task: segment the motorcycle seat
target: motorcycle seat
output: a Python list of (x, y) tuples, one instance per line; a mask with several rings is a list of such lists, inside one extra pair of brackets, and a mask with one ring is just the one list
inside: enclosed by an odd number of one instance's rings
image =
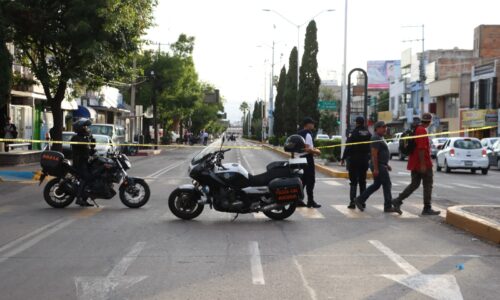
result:
[(268, 171), (264, 173), (257, 175), (255, 175), (249, 174), (249, 186), (259, 187), (262, 186), (267, 186), (273, 179), (285, 177), (289, 177), (290, 175), (290, 169), (287, 167), (281, 167), (277, 168), (274, 168), (268, 169)]

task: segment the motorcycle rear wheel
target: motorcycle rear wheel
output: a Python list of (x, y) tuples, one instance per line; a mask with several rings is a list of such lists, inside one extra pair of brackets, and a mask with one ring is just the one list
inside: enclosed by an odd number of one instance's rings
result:
[(283, 209), (279, 210), (275, 210), (264, 212), (263, 213), (269, 218), (275, 220), (282, 220), (286, 219), (292, 215), (295, 212), (297, 205), (295, 202), (292, 203), (283, 207)]
[(194, 192), (176, 190), (169, 196), (169, 200), (168, 202), (170, 211), (177, 217), (181, 219), (187, 220), (191, 220), (199, 216), (202, 212), (204, 208), (204, 205), (200, 204)]
[(69, 194), (59, 189), (59, 185), (61, 180), (62, 179), (56, 178), (49, 181), (46, 185), (43, 192), (44, 198), (47, 204), (54, 208), (64, 208), (70, 205), (74, 201), (75, 195)]

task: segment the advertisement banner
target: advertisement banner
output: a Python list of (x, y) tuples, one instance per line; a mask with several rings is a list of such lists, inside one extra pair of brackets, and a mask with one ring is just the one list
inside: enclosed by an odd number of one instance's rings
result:
[(390, 61), (368, 61), (367, 65), (368, 81), (368, 89), (389, 89), (391, 81), (393, 82), (400, 77), (401, 73), (401, 60), (392, 60)]
[(498, 114), (495, 110), (487, 109), (489, 110), (484, 109), (482, 110), (467, 110), (461, 111), (462, 128), (477, 128), (487, 126), (498, 126)]

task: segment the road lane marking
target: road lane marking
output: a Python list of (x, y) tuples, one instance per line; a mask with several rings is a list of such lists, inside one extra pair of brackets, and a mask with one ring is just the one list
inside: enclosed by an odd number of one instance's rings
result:
[[(446, 218), (447, 210), (447, 209), (442, 208), (436, 205), (432, 205), (432, 208), (440, 212), (439, 217)], [(411, 206), (418, 209), (423, 209), (423, 204), (422, 204), (413, 203), (409, 205)]]
[(379, 241), (375, 240), (368, 241), (376, 248), (402, 269), (407, 274), (398, 274), (394, 275), (388, 274), (384, 274), (378, 275), (388, 279), (389, 279), (416, 291), (429, 297), (435, 299), (450, 299), (462, 300), (463, 298), (460, 288), (456, 280), (455, 276), (446, 274), (444, 275), (429, 275), (423, 274), (406, 260)]
[(331, 207), (332, 207), (344, 215), (349, 218), (371, 218), (371, 216), (356, 209), (350, 209), (348, 208), (344, 205), (331, 205)]
[(170, 165), (155, 172), (145, 177), (149, 178), (153, 178), (156, 179), (160, 176), (180, 166), (185, 163), (185, 161), (181, 161), (181, 162), (176, 164)]
[(251, 174), (255, 175), (253, 168), (252, 168), (247, 159), (245, 155), (242, 155), (242, 157), (244, 161), (247, 166), (247, 167)]
[(500, 189), (500, 186), (496, 186), (488, 184), (482, 184), (483, 187), (491, 188), (496, 189)]
[(407, 175), (408, 176), (412, 174), (409, 172), (398, 172), (398, 175)]
[(331, 186), (344, 186), (344, 185), (336, 181), (335, 181), (329, 180), (331, 181), (321, 181), (324, 183)]
[(101, 211), (106, 207), (101, 205), (99, 207), (87, 208), (83, 209), (79, 212), (74, 214), (73, 216), (74, 216), (77, 218), (86, 218), (91, 217), (95, 215)]
[(454, 185), (460, 187), (471, 189), (480, 189), (480, 187), (473, 186), (465, 184), (459, 183), (451, 183)]
[[(409, 211), (402, 210), (403, 212), (403, 214), (401, 215), (394, 213), (389, 213), (392, 215), (396, 217), (406, 219), (411, 219), (418, 218), (420, 217), (416, 215), (408, 212)], [(383, 212), (384, 210), (384, 206), (382, 205), (373, 205), (374, 208), (378, 210)]]
[(298, 207), (297, 210), (303, 217), (310, 219), (325, 219), (324, 215), (321, 213), (316, 209), (312, 208)]
[(254, 218), (257, 219), (267, 219), (267, 217), (264, 213), (260, 212), (256, 213), (253, 213)]
[(434, 183), (434, 186), (442, 188), (453, 189), (454, 187), (449, 185), (438, 183)]
[(138, 242), (133, 247), (129, 253), (122, 258), (118, 264), (113, 267), (109, 274), (105, 277), (100, 276), (90, 277), (75, 277), (74, 281), (76, 286), (77, 299), (82, 300), (109, 299), (111, 298), (112, 294), (115, 290), (120, 289), (128, 288), (147, 278), (147, 276), (124, 276), (128, 269), (136, 259), (145, 246), (145, 242)]
[[(45, 226), (27, 235), (28, 237), (25, 236), (20, 238), (23, 241), (29, 239), (24, 243), (11, 250), (0, 256), (0, 263), (4, 262), (10, 258), (15, 256), (20, 253), (30, 248), (39, 242), (74, 222), (77, 219), (70, 219), (61, 222), (61, 219), (60, 219)], [(11, 248), (6, 246), (10, 245), (9, 244), (1, 248), (7, 247), (5, 248)], [(32, 240), (28, 238), (33, 237)], [(13, 243), (17, 241), (16, 239)]]
[(296, 256), (293, 256), (293, 261), (295, 265), (299, 272), (299, 274), (303, 283), (304, 288), (306, 289), (309, 295), (311, 300), (317, 300), (317, 296), (315, 291), (310, 285), (303, 271), (303, 267), (302, 266), (298, 261)]
[(250, 257), (251, 267), (252, 277), (252, 281), (254, 285), (265, 285), (264, 275), (262, 266), (261, 262), (261, 258), (260, 254), (259, 245), (257, 241), (250, 241), (249, 244)]
[(409, 185), (411, 183), (408, 181), (397, 181), (397, 183), (398, 183), (405, 186)]

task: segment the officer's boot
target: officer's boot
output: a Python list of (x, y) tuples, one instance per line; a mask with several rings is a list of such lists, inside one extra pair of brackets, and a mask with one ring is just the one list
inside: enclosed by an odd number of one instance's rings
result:
[(348, 206), (348, 209), (355, 209), (356, 207), (354, 201), (355, 197), (356, 199), (357, 186), (351, 185), (350, 188), (350, 202)]

